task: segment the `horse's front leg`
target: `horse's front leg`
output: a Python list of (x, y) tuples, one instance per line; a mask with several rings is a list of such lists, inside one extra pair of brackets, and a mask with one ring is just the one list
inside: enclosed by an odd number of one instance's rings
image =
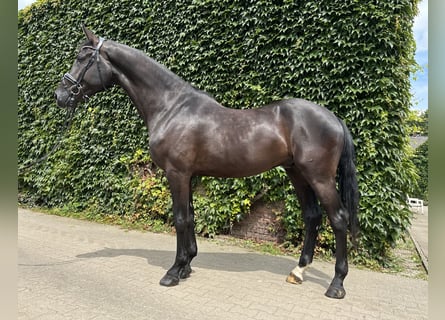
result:
[(172, 172), (167, 172), (167, 178), (169, 182), (173, 203), (174, 224), (176, 229), (177, 245), (176, 257), (173, 266), (169, 269), (164, 277), (160, 280), (160, 284), (164, 286), (173, 286), (178, 284), (180, 278), (185, 278), (189, 276), (191, 272), (190, 261), (197, 253), (192, 208), (190, 204), (191, 195), (190, 176), (188, 176), (174, 171)]
[(192, 260), (197, 254), (197, 246), (195, 233), (194, 216), (193, 200), (192, 195), (193, 192), (190, 184), (189, 208), (190, 222), (187, 227), (186, 234), (186, 249), (188, 253), (188, 261), (186, 265), (183, 269), (180, 274), (180, 278), (184, 279), (185, 278), (189, 277), (192, 272), (191, 266), (190, 264)]

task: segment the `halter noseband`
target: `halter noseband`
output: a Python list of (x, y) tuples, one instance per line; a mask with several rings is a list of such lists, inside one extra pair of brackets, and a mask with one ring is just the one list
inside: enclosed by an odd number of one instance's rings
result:
[[(88, 69), (92, 66), (94, 62), (94, 58), (96, 58), (96, 64), (101, 82), (101, 83), (105, 91), (106, 88), (103, 81), (99, 65), (99, 51), (103, 44), (106, 40), (100, 36), (99, 42), (96, 48), (89, 46), (85, 46), (80, 49), (86, 48), (94, 50), (93, 54), (91, 55), (90, 59), (85, 67), (81, 72), (77, 79), (69, 73), (65, 73), (62, 78), (62, 82), (66, 89), (65, 82), (66, 81), (70, 82), (73, 85), (69, 88), (70, 92), (70, 98), (79, 95), (83, 91), (83, 87), (81, 83)], [(89, 97), (87, 95), (83, 94), (83, 97), (86, 101)]]

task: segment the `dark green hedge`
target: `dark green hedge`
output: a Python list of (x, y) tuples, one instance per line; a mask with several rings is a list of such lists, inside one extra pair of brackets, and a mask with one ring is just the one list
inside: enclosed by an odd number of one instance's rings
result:
[(428, 140), (415, 150), (412, 160), (417, 169), (418, 175), (419, 175), (418, 184), (413, 193), (413, 197), (422, 199), (426, 202), (428, 202), (428, 144)]
[[(417, 11), (417, 0), (360, 1), (352, 0), (286, 1), (236, 1), (216, 0), (142, 1), (114, 0), (108, 1), (48, 0), (42, 1), (19, 13), (18, 57), (19, 97), (19, 166), (46, 153), (61, 133), (65, 111), (57, 109), (53, 100), (53, 92), (62, 74), (69, 69), (75, 57), (78, 42), (84, 38), (79, 25), (84, 23), (101, 36), (121, 42), (142, 50), (197, 87), (208, 92), (224, 105), (235, 108), (256, 107), (274, 100), (289, 97), (301, 97), (326, 106), (344, 120), (350, 128), (357, 148), (360, 191), (360, 221), (362, 228), (361, 257), (384, 260), (387, 250), (403, 233), (409, 224), (409, 213), (405, 206), (406, 195), (415, 176), (414, 168), (407, 156), (408, 143), (405, 122), (410, 105), (410, 72), (414, 65), (413, 19)], [(22, 200), (40, 205), (54, 207), (68, 206), (78, 210), (146, 216), (151, 215), (169, 222), (170, 202), (165, 180), (150, 161), (147, 151), (147, 133), (134, 108), (121, 89), (116, 88), (93, 97), (88, 106), (79, 108), (72, 127), (64, 139), (61, 148), (44, 163), (31, 171), (19, 172), (19, 190)], [(240, 180), (196, 179), (197, 231), (211, 234), (222, 232), (249, 211), (252, 202), (261, 193), (269, 200), (286, 199), (286, 210), (281, 217), (288, 229), (288, 239), (295, 241), (301, 240), (302, 221), (293, 194), (282, 170), (276, 169), (259, 176)], [(333, 242), (325, 224), (320, 240), (321, 245), (331, 249)]]

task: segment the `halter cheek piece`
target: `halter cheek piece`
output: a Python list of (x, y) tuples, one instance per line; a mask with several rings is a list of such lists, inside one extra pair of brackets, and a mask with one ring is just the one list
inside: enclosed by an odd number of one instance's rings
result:
[(81, 48), (85, 50), (85, 48), (94, 50), (94, 51), (89, 60), (87, 64), (81, 72), (77, 79), (69, 73), (65, 73), (62, 78), (62, 82), (64, 86), (68, 89), (66, 82), (67, 81), (72, 84), (69, 89), (70, 93), (69, 99), (75, 98), (73, 97), (79, 95), (82, 91), (83, 97), (86, 101), (89, 97), (83, 93), (83, 87), (81, 83), (85, 75), (88, 70), (93, 64), (96, 58), (96, 64), (100, 80), (105, 91), (106, 87), (103, 81), (102, 75), (100, 70), (99, 61), (99, 56), (100, 56), (99, 52), (101, 47), (106, 40), (103, 38), (99, 38), (99, 42), (96, 48), (89, 46), (85, 46)]
[[(78, 80), (69, 73), (64, 74), (62, 78), (62, 83), (65, 88), (70, 91), (67, 101), (73, 101), (75, 96), (79, 95), (83, 91), (82, 82), (85, 74), (94, 62), (95, 57), (96, 59), (96, 63), (101, 83), (104, 89), (106, 89), (103, 80), (100, 69), (99, 62), (99, 51), (105, 40), (105, 39), (99, 37), (99, 42), (96, 48), (89, 46), (85, 46), (81, 48), (83, 49), (88, 48), (94, 51), (89, 60), (87, 64), (80, 74)], [(58, 149), (61, 144), (64, 134), (59, 136), (57, 141), (50, 151), (43, 156), (29, 163), (18, 168), (20, 172), (26, 172), (38, 164), (44, 161)], [(67, 116), (65, 122), (63, 131), (64, 133), (68, 132), (70, 127), (74, 116), (75, 108), (68, 108)], [(83, 99), (85, 100), (89, 99), (87, 95), (83, 94)], [(67, 81), (72, 84), (69, 88), (65, 81)]]

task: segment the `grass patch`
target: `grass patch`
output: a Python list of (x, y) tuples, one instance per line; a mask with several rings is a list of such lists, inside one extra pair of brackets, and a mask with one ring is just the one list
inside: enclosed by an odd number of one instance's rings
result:
[(408, 233), (402, 238), (398, 240), (395, 247), (391, 252), (390, 256), (391, 260), (393, 266), (387, 270), (383, 268), (382, 272), (392, 273), (396, 273), (407, 277), (425, 280), (428, 280), (428, 275), (423, 265), (422, 261), (412, 240)]
[(150, 219), (150, 217), (146, 215), (119, 215), (99, 213), (94, 211), (77, 211), (67, 207), (61, 208), (27, 208), (31, 210), (37, 210), (47, 214), (71, 218), (104, 224), (118, 226), (124, 229), (130, 230), (147, 231), (158, 233), (174, 233), (174, 228), (166, 224), (159, 220)]

